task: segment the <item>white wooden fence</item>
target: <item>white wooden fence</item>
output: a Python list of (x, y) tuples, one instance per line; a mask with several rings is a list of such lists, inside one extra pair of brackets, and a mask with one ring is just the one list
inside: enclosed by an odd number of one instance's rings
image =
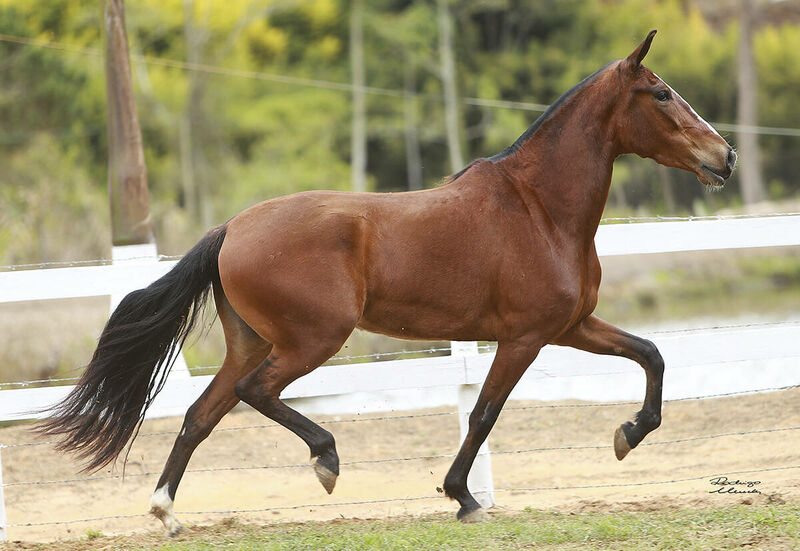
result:
[[(736, 392), (800, 383), (800, 370), (794, 369), (800, 357), (800, 323), (756, 324), (682, 332), (668, 332), (650, 336), (660, 348), (670, 370), (692, 367), (695, 376), (680, 377), (684, 384), (665, 388), (665, 398), (689, 397), (698, 391)], [(469, 413), (495, 354), (479, 352), (475, 343), (452, 343), (450, 356), (384, 361), (322, 367), (287, 387), (284, 399), (316, 397), (317, 401), (336, 400), (337, 395), (410, 389), (441, 389), (441, 403), (428, 405), (450, 404), (455, 387), (463, 438)], [(601, 225), (596, 238), (597, 252), (602, 256), (739, 248), (800, 245), (800, 214), (762, 217), (736, 217)], [(0, 272), (0, 302), (11, 302), (110, 295), (116, 297), (149, 284), (172, 268), (176, 261), (159, 261), (152, 253), (116, 264)], [(521, 383), (521, 391), (532, 388), (524, 397), (551, 400), (572, 398), (598, 401), (642, 398), (645, 382), (620, 376), (637, 369), (629, 361), (611, 357), (600, 357), (561, 347), (547, 347)], [(35, 388), (16, 388), (0, 391), (0, 421), (30, 419), (31, 412), (57, 402), (69, 392), (70, 386)], [(210, 375), (188, 377), (172, 375), (148, 413), (148, 417), (182, 415), (210, 382)], [(469, 487), (484, 505), (494, 504), (489, 448), (485, 443), (470, 474)], [(0, 538), (5, 538), (5, 502), (0, 492)], [(727, 377), (719, 378), (720, 366), (724, 364)], [(723, 386), (711, 384), (714, 379), (724, 381)], [(760, 362), (758, 371), (748, 362)], [(0, 489), (2, 493), (2, 473), (0, 469)]]

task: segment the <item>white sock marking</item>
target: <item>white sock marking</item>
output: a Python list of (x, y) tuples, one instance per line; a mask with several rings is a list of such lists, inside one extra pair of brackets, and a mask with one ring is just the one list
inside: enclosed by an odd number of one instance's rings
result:
[(174, 515), (173, 510), (173, 500), (169, 497), (168, 488), (168, 484), (166, 484), (155, 491), (152, 496), (150, 502), (150, 513), (161, 520), (169, 535), (174, 535), (182, 528)]

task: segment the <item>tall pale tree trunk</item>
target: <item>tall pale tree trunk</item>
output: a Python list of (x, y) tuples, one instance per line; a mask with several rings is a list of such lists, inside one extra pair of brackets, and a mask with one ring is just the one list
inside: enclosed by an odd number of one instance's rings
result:
[(619, 183), (615, 185), (612, 185), (610, 191), (614, 206), (619, 209), (627, 209), (628, 205), (626, 196), (624, 188), (622, 184)]
[(660, 184), (662, 189), (667, 213), (672, 214), (676, 213), (676, 204), (674, 184), (670, 175), (669, 169), (662, 165), (657, 164), (656, 168), (658, 175)]
[(108, 185), (111, 212), (112, 242), (114, 246), (121, 246), (154, 243), (153, 225), (150, 214), (148, 182), (142, 144), (142, 138), (135, 105), (125, 21), (123, 0), (104, 0), (106, 89), (108, 116), (108, 148), (109, 152)]
[(366, 117), (365, 78), (363, 43), (363, 0), (353, 0), (351, 8), (350, 29), (350, 55), (353, 90), (352, 95), (353, 113), (351, 139), (351, 185), (353, 191), (366, 191), (367, 138), (366, 131)]
[(183, 207), (191, 216), (196, 217), (199, 213), (197, 198), (197, 190), (194, 177), (194, 166), (192, 158), (192, 131), (191, 120), (187, 109), (180, 116), (178, 132), (181, 178), (181, 188), (183, 199)]
[(441, 77), (443, 85), (443, 95), (445, 111), (445, 123), (446, 135), (451, 166), (451, 172), (456, 172), (463, 168), (464, 163), (461, 144), (460, 133), (457, 87), (455, 65), (452, 38), (452, 18), (449, 8), (449, 0), (437, 0), (437, 15), (439, 31), (439, 45), (441, 69)]
[[(738, 96), (737, 115), (739, 124), (752, 127), (758, 125), (758, 106), (757, 93), (758, 77), (753, 52), (752, 35), (755, 22), (755, 11), (754, 0), (739, 0), (739, 27), (738, 70)], [(738, 132), (737, 139), (740, 158), (740, 179), (743, 199), (745, 204), (752, 204), (764, 200), (766, 196), (761, 170), (758, 135), (746, 130)]]
[[(215, 223), (213, 184), (216, 177), (214, 159), (209, 159), (207, 152), (214, 150), (209, 147), (211, 134), (214, 127), (214, 114), (206, 109), (206, 95), (209, 81), (208, 74), (191, 69), (187, 74), (187, 95), (185, 107), (180, 119), (178, 133), (182, 190), (185, 210), (205, 228)], [(250, 23), (266, 16), (269, 11), (282, 5), (279, 1), (272, 6), (259, 6), (255, 2), (242, 12), (225, 39), (214, 40), (215, 48), (210, 47), (210, 29), (213, 11), (206, 1), (198, 3), (193, 0), (183, 0), (184, 23), (183, 27), (187, 62), (192, 65), (210, 64), (218, 66), (233, 49), (238, 39)], [(203, 13), (203, 18), (197, 21), (199, 13)], [(198, 6), (205, 6), (203, 12), (199, 10)]]
[[(181, 175), (181, 184), (184, 203), (184, 207), (189, 214), (194, 217), (199, 216), (198, 195), (195, 179), (192, 136), (192, 118), (191, 114), (194, 110), (192, 103), (196, 95), (196, 71), (189, 71), (187, 75), (188, 85), (187, 101), (179, 123), (179, 144)], [(183, 0), (184, 22), (184, 37), (187, 54), (187, 62), (192, 63), (197, 61), (197, 42), (195, 38), (194, 19), (194, 0)]]
[(421, 155), (418, 132), (418, 117), (417, 112), (418, 108), (416, 96), (416, 87), (415, 68), (411, 60), (407, 60), (405, 69), (404, 82), (404, 134), (406, 153), (407, 179), (407, 186), (409, 190), (421, 190), (423, 186)]
[[(206, 82), (205, 76), (197, 71), (189, 71), (187, 76), (188, 80), (188, 90), (187, 101), (179, 128), (182, 183), (186, 209), (204, 228), (213, 224), (212, 202), (209, 197), (209, 166), (203, 149), (204, 124), (207, 118), (204, 105), (204, 98)], [(207, 31), (195, 24), (195, 0), (183, 0), (184, 16), (184, 32), (187, 54), (187, 62), (195, 66), (201, 63), (201, 52), (208, 39)]]

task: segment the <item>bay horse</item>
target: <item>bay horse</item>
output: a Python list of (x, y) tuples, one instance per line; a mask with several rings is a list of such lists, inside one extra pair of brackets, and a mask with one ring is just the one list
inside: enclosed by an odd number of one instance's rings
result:
[(175, 355), (198, 319), (211, 288), (228, 347), (222, 367), (198, 400), (189, 408), (151, 500), (151, 511), (172, 535), (181, 528), (172, 510), (177, 488), (193, 450), (240, 400), (299, 436), (309, 447), (316, 476), (329, 494), (340, 472), (333, 435), (282, 402), (279, 394), (288, 384), (318, 367), (338, 351), (355, 327), (410, 340), (497, 341), (496, 355), (469, 420), (469, 430), (443, 482), (446, 495), (459, 503), (458, 520), (478, 521), (487, 515), (467, 489), (467, 473), (511, 391), (543, 346), (552, 343), (600, 354), (621, 356), (639, 363), (647, 375), (643, 408), (614, 432), (613, 447), (620, 461), (661, 423), (663, 360), (654, 343), (623, 331), (594, 316), (601, 271), (593, 240), (608, 196), (614, 159), (628, 152), (692, 172), (704, 185), (721, 187), (732, 172), (737, 157), (730, 145), (673, 90), (642, 64), (656, 31), (652, 31), (628, 57), (608, 64), (565, 93), (512, 145), (497, 155), (477, 160), (435, 189), (389, 194), (314, 191), (295, 194), (257, 204), (210, 231), (161, 279), (127, 296), (109, 318), (91, 360), (77, 385), (37, 428), (44, 434), (61, 438), (57, 448), (78, 454), (92, 471), (113, 462), (137, 433), (147, 407), (161, 388)]

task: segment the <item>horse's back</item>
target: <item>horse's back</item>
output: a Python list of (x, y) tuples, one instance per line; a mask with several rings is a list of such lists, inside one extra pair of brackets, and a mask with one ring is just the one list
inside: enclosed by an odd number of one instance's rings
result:
[(479, 272), (479, 263), (469, 251), (475, 241), (474, 201), (461, 200), (458, 190), (446, 186), (420, 192), (387, 194), (317, 191), (295, 194), (260, 203), (242, 212), (230, 221), (219, 258), (220, 278), (229, 301), (246, 321), (249, 317), (322, 319), (330, 323), (356, 324), (366, 309), (399, 319), (398, 326), (404, 324), (400, 310), (421, 300), (436, 310), (445, 310), (448, 303), (464, 302), (447, 299), (451, 295), (473, 296), (482, 283), (472, 272)]

